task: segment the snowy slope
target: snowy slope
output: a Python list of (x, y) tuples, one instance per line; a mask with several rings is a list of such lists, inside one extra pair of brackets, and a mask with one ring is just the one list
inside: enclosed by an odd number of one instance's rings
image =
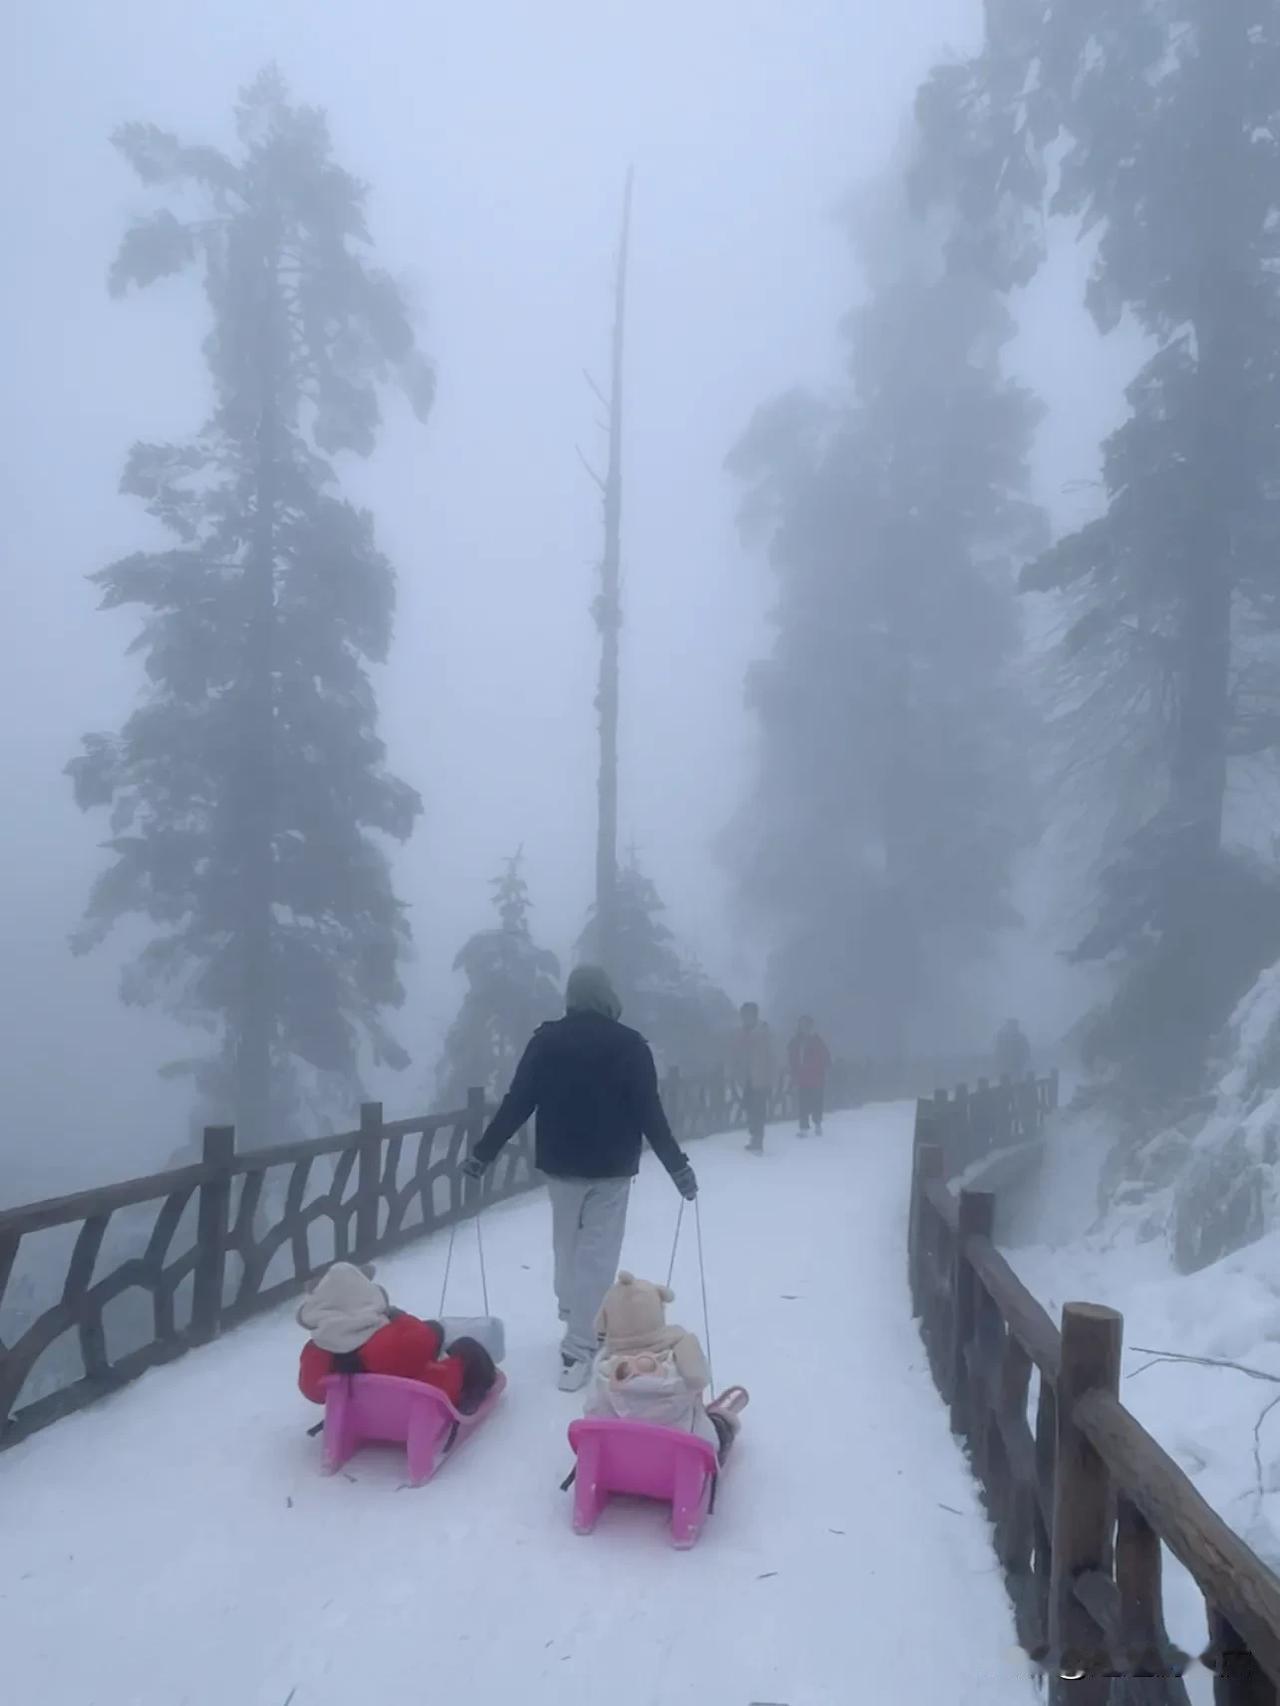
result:
[[(762, 1161), (728, 1137), (698, 1145), (716, 1380), (746, 1383), (754, 1398), (706, 1534), (693, 1553), (671, 1551), (657, 1507), (610, 1509), (594, 1538), (575, 1538), (559, 1483), (571, 1465), (564, 1432), (579, 1403), (558, 1393), (545, 1202), (537, 1198), (491, 1211), (484, 1222), (491, 1293), (507, 1324), (509, 1395), (495, 1418), (424, 1490), (403, 1490), (400, 1458), (366, 1453), (351, 1463), (352, 1478), (322, 1479), (306, 1428), (317, 1416), (292, 1386), (301, 1335), (287, 1311), (241, 1330), (0, 1457), (0, 1637), (10, 1698), (56, 1706), (336, 1706), (426, 1701), (578, 1706), (848, 1706), (863, 1699), (903, 1706), (1030, 1706), (1036, 1692), (1014, 1650), (1011, 1619), (975, 1493), (925, 1368), (905, 1297), (903, 1243), (910, 1143), (910, 1112), (895, 1107), (832, 1120), (823, 1139), (802, 1141), (775, 1127)], [(636, 1191), (625, 1262), (641, 1274), (664, 1277), (677, 1206), (669, 1184), (650, 1159)], [(429, 1312), (437, 1305), (443, 1247), (436, 1241), (384, 1266), (393, 1301)], [(672, 1317), (701, 1330), (693, 1238), (684, 1238)], [(474, 1244), (460, 1235), (450, 1311), (474, 1309)]]

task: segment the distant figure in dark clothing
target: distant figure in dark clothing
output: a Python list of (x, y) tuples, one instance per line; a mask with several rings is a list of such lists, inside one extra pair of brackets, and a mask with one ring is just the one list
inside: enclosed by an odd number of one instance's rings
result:
[(1001, 1078), (1020, 1079), (1025, 1078), (1031, 1070), (1032, 1056), (1029, 1042), (1017, 1021), (1011, 1018), (1005, 1022), (997, 1036), (995, 1048), (997, 1076)]
[(476, 1179), (536, 1111), (536, 1167), (547, 1176), (552, 1209), (556, 1291), (563, 1330), (560, 1389), (575, 1392), (587, 1383), (598, 1346), (596, 1316), (618, 1272), (632, 1178), (638, 1171), (645, 1137), (686, 1200), (696, 1196), (696, 1176), (672, 1133), (660, 1099), (655, 1061), (641, 1034), (618, 1023), (622, 1006), (605, 972), (595, 967), (578, 967), (567, 981), (565, 1018), (540, 1025), (525, 1049), (507, 1095), (462, 1170)]
[(747, 1001), (740, 1009), (741, 1025), (731, 1042), (731, 1070), (743, 1108), (749, 1134), (748, 1151), (755, 1154), (763, 1153), (769, 1093), (773, 1085), (775, 1071), (772, 1034), (767, 1024), (760, 1019), (758, 1004)]
[(808, 1133), (811, 1121), (817, 1136), (822, 1134), (826, 1079), (831, 1063), (831, 1057), (826, 1044), (818, 1033), (812, 1016), (801, 1015), (796, 1032), (789, 1045), (789, 1068), (796, 1088), (800, 1136)]

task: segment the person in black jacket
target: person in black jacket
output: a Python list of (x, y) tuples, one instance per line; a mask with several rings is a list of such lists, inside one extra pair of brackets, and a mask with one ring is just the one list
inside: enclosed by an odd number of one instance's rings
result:
[(583, 966), (568, 978), (565, 1018), (540, 1025), (525, 1049), (507, 1095), (462, 1170), (478, 1179), (508, 1141), (536, 1113), (535, 1161), (547, 1178), (552, 1207), (556, 1290), (563, 1331), (560, 1389), (575, 1392), (587, 1382), (597, 1349), (596, 1317), (619, 1266), (631, 1181), (638, 1171), (645, 1137), (686, 1200), (696, 1195), (696, 1176), (672, 1133), (661, 1103), (654, 1057), (643, 1036), (618, 1022), (622, 1006), (604, 970)]

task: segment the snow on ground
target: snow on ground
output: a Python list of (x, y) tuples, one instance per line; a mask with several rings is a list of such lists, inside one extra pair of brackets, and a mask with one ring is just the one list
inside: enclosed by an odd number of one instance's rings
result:
[[(1208, 1502), (1274, 1569), (1280, 1567), (1280, 1404), (1262, 1421), (1255, 1447), (1255, 1430), (1266, 1407), (1280, 1396), (1280, 1235), (1273, 1235), (1195, 1275), (1174, 1272), (1163, 1240), (1136, 1242), (1128, 1224), (1115, 1236), (1097, 1232), (1058, 1247), (1034, 1246), (1008, 1252), (1016, 1271), (1056, 1320), (1065, 1301), (1092, 1301), (1119, 1309), (1125, 1317), (1121, 1399), (1188, 1475)], [(1166, 1611), (1171, 1636), (1188, 1652), (1199, 1653), (1207, 1640), (1202, 1598), (1183, 1568), (1166, 1555)], [(1275, 1384), (1230, 1369), (1181, 1364), (1153, 1364), (1148, 1349), (1235, 1361), (1274, 1378)], [(1204, 1672), (1191, 1681), (1194, 1702), (1212, 1698)]]
[[(774, 1128), (763, 1160), (729, 1136), (697, 1145), (716, 1380), (746, 1383), (754, 1397), (715, 1512), (695, 1551), (674, 1552), (659, 1507), (610, 1508), (593, 1538), (574, 1537), (560, 1483), (571, 1463), (564, 1432), (580, 1401), (558, 1393), (546, 1202), (537, 1197), (488, 1212), (485, 1245), (494, 1307), (506, 1318), (510, 1391), (493, 1419), (425, 1489), (404, 1491), (401, 1455), (364, 1452), (333, 1480), (318, 1474), (319, 1443), (304, 1434), (317, 1415), (293, 1387), (301, 1335), (288, 1309), (229, 1335), (0, 1457), (0, 1646), (9, 1698), (55, 1706), (300, 1706), (518, 1700), (522, 1706), (835, 1706), (875, 1697), (903, 1706), (1029, 1706), (1037, 1695), (1014, 1646), (1011, 1617), (977, 1497), (926, 1369), (906, 1298), (903, 1249), (910, 1146), (910, 1110), (889, 1107), (831, 1120), (821, 1140)], [(624, 1263), (646, 1276), (665, 1277), (678, 1201), (651, 1158), (637, 1187)], [(437, 1304), (444, 1242), (435, 1239), (386, 1263), (381, 1276), (401, 1305), (430, 1313)], [(672, 1318), (701, 1331), (693, 1229), (686, 1215)], [(450, 1311), (478, 1310), (473, 1243), (460, 1234)]]

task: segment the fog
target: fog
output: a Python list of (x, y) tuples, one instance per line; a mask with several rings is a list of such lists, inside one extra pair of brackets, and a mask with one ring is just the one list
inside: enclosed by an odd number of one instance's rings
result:
[[(599, 543), (599, 500), (575, 453), (604, 460), (584, 367), (605, 378), (620, 192), (627, 166), (636, 168), (626, 392), (621, 844), (634, 845), (667, 902), (669, 924), (736, 1001), (758, 991), (765, 947), (733, 907), (724, 866), (711, 851), (746, 787), (756, 736), (742, 699), (746, 665), (767, 647), (771, 573), (740, 545), (724, 457), (760, 403), (797, 383), (825, 391), (844, 371), (840, 319), (859, 292), (855, 258), (834, 214), (849, 188), (885, 169), (929, 65), (973, 47), (981, 22), (975, 0), (921, 0), (907, 25), (875, 0), (585, 5), (227, 4), (106, 6), (74, 0), (52, 13), (24, 7), (11, 21), (3, 81), (8, 150), (3, 380), (9, 415), (3, 471), (9, 618), (0, 637), (7, 831), (0, 860), (0, 925), (6, 952), (0, 1198), (158, 1165), (186, 1135), (187, 1093), (154, 1077), (181, 1034), (157, 1013), (125, 1009), (116, 996), (125, 940), (77, 960), (66, 946), (102, 857), (103, 824), (78, 812), (62, 770), (86, 731), (118, 727), (135, 701), (141, 672), (127, 654), (137, 615), (99, 613), (86, 576), (155, 532), (117, 486), (132, 441), (190, 435), (210, 406), (201, 352), (208, 306), (190, 275), (111, 301), (104, 280), (123, 228), (148, 200), (107, 141), (117, 124), (136, 118), (226, 146), (235, 91), (275, 59), (297, 99), (326, 109), (339, 162), (368, 182), (375, 251), (407, 291), (440, 386), (425, 427), (394, 403), (374, 456), (339, 463), (345, 490), (369, 506), (400, 583), (394, 647), (376, 682), (391, 767), (421, 791), (426, 811), (394, 871), (416, 935), (405, 1009), (394, 1022), (414, 1064), (372, 1086), (399, 1112), (424, 1105), (441, 1036), (458, 1004), (453, 953), (489, 917), (489, 879), (522, 843), (538, 938), (567, 960), (591, 896), (597, 739), (591, 710), (598, 642), (589, 615)], [(1022, 300), (1015, 363), (1051, 406), (1038, 438), (1034, 486), (1059, 526), (1075, 526), (1096, 500), (1099, 438), (1114, 423), (1137, 345), (1098, 339), (1080, 302), (1088, 257), (1065, 240)], [(1034, 1027), (1060, 1029), (1078, 996), (1057, 960), (1051, 904), (1034, 869), (1022, 877), (1030, 927), (983, 976), (982, 1023), (1002, 1017), (1010, 978)]]

